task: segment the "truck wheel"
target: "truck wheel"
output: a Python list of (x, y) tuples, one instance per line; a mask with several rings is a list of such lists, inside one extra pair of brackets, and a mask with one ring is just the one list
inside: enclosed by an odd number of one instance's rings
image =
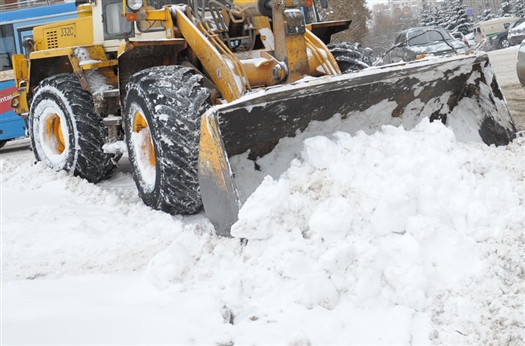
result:
[(35, 91), (29, 114), (29, 133), (34, 154), (37, 160), (43, 162), (49, 167), (57, 171), (62, 170), (95, 183), (109, 177), (116, 167), (111, 160), (112, 156), (103, 152), (102, 147), (105, 142), (107, 132), (100, 117), (94, 113), (92, 95), (87, 91), (83, 90), (77, 77), (72, 74), (59, 74), (43, 80)]
[(131, 163), (133, 175), (140, 197), (147, 206), (173, 214), (192, 214), (198, 212), (202, 206), (198, 178), (198, 164), (201, 115), (210, 107), (208, 102), (210, 90), (201, 85), (202, 76), (195, 74), (194, 70), (177, 66), (158, 66), (141, 71), (131, 76), (127, 88), (127, 93), (125, 101), (124, 122), (129, 159)]
[(356, 43), (342, 42), (344, 43), (336, 43), (328, 45), (329, 49), (337, 62), (342, 73), (346, 73), (367, 68), (371, 66), (376, 59), (371, 48), (363, 48), (360, 44)]

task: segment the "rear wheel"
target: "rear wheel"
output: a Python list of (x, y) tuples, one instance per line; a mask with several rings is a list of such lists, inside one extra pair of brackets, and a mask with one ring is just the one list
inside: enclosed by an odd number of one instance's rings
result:
[(201, 115), (209, 108), (208, 99), (211, 91), (201, 85), (202, 76), (195, 74), (194, 70), (177, 66), (160, 66), (147, 69), (137, 73), (130, 78), (127, 88), (125, 103), (124, 122), (129, 158), (132, 165), (133, 176), (140, 196), (147, 206), (170, 213), (191, 214), (198, 212), (202, 207), (198, 179), (199, 131)]
[(509, 42), (508, 38), (502, 38), (500, 41), (500, 47), (503, 48), (507, 48), (511, 46), (510, 41)]
[(4, 147), (7, 142), (7, 140), (0, 140), (0, 149)]
[(328, 45), (329, 49), (337, 62), (342, 73), (347, 73), (358, 70), (365, 69), (371, 66), (376, 59), (371, 48), (364, 48), (358, 43), (342, 42), (344, 43), (336, 43)]
[(110, 176), (117, 166), (111, 161), (112, 156), (103, 152), (102, 147), (105, 142), (107, 131), (102, 122), (101, 118), (94, 112), (92, 96), (88, 91), (83, 90), (77, 77), (72, 74), (60, 74), (48, 78), (42, 81), (36, 90), (31, 104), (29, 116), (29, 133), (34, 154), (37, 160), (43, 162), (49, 167), (57, 171), (62, 170), (83, 178), (91, 182), (97, 182)]

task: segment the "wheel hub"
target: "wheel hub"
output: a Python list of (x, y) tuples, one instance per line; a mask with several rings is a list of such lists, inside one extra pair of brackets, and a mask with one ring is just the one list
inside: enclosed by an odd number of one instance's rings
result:
[(143, 135), (143, 140), (140, 145), (141, 146), (140, 151), (141, 155), (146, 155), (147, 157), (145, 161), (149, 161), (150, 165), (154, 167), (156, 166), (156, 160), (155, 156), (154, 149), (148, 124), (145, 118), (141, 113), (137, 111), (134, 116), (133, 131), (138, 134), (139, 133)]
[(54, 113), (47, 118), (45, 126), (47, 138), (51, 140), (49, 141), (54, 144), (54, 149), (58, 154), (62, 154), (65, 149), (65, 142), (63, 133), (61, 125), (61, 119), (59, 115)]

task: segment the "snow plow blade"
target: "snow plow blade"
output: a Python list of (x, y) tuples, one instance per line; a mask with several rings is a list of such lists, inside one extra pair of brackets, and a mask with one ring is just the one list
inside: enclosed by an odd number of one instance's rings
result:
[(390, 65), (364, 70), (360, 72), (332, 77), (313, 78), (260, 91), (231, 103), (213, 107), (202, 117), (199, 165), (199, 180), (204, 207), (207, 216), (214, 225), (218, 234), (228, 236), (232, 225), (237, 221), (242, 202), (237, 189), (236, 173), (232, 167), (231, 157), (245, 153), (252, 162), (254, 169), (262, 169), (256, 160), (272, 151), (283, 138), (323, 135), (330, 135), (338, 130), (354, 134), (358, 131), (373, 133), (383, 125), (403, 126), (408, 131), (426, 117), (434, 121), (441, 121), (453, 130), (459, 141), (482, 141), (489, 145), (505, 145), (515, 138), (516, 129), (486, 54), (424, 60), (406, 64)]

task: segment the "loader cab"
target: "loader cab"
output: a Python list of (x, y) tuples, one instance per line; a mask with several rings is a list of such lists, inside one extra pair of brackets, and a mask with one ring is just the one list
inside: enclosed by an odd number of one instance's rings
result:
[(122, 1), (118, 0), (97, 0), (92, 2), (91, 3), (92, 11), (93, 31), (94, 45), (102, 45), (106, 51), (117, 51), (118, 47), (123, 43), (126, 38), (130, 38), (135, 36), (134, 28), (132, 24), (122, 17)]
[[(123, 15), (123, 13), (132, 11), (128, 8), (124, 11), (122, 0), (97, 0), (92, 2), (91, 1), (94, 37), (94, 44), (102, 45), (106, 51), (117, 51), (119, 46), (128, 39), (132, 38), (137, 41), (145, 40), (166, 39), (164, 29), (159, 22), (155, 23), (145, 22), (129, 22)], [(170, 4), (178, 4), (188, 2), (183, 0), (154, 0), (147, 2), (151, 9), (158, 9)], [(78, 0), (82, 2), (87, 0)]]

